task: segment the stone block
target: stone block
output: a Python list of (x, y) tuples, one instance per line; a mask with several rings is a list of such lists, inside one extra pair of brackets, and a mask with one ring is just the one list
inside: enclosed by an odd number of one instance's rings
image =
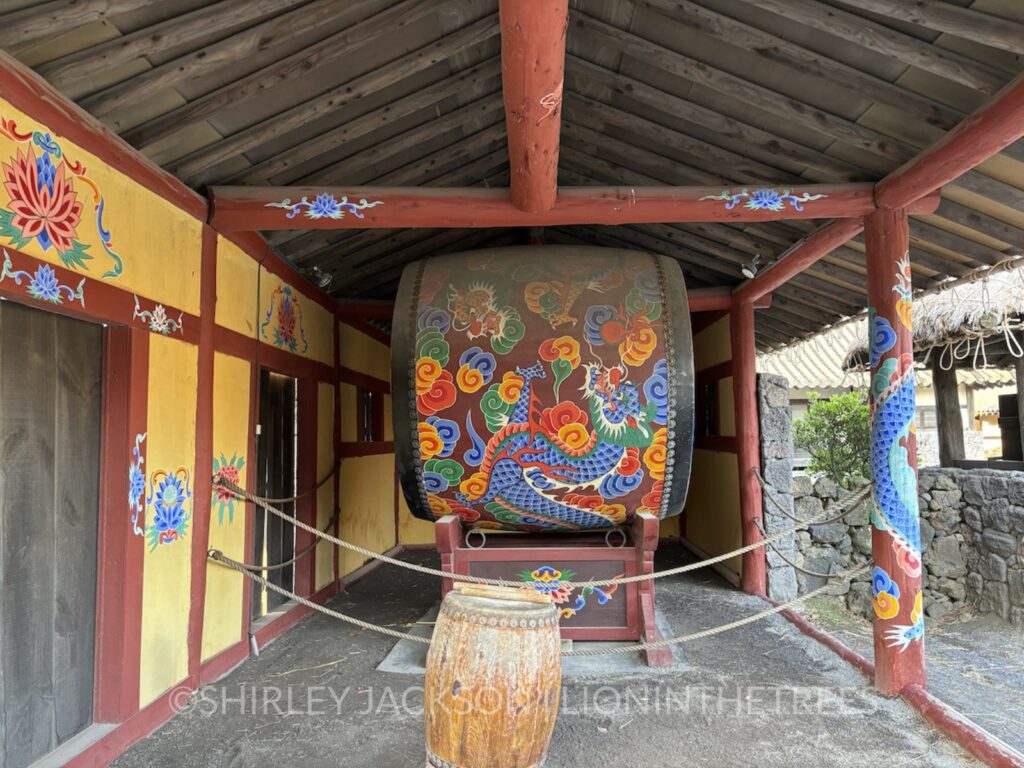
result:
[(803, 496), (795, 498), (794, 506), (796, 515), (803, 520), (821, 519), (824, 511), (822, 500), (814, 496)]
[(850, 530), (851, 541), (854, 551), (866, 554), (870, 554), (872, 550), (872, 546), (871, 542), (872, 538), (871, 528), (868, 526), (852, 527)]
[(1006, 584), (993, 582), (987, 582), (984, 588), (980, 610), (994, 612), (1005, 620), (1010, 621), (1010, 607), (1008, 586)]
[(1015, 626), (1024, 626), (1024, 608), (1014, 607), (1011, 608), (1010, 623)]
[(840, 494), (837, 484), (830, 477), (820, 477), (814, 484), (814, 492), (819, 498), (826, 499), (831, 499), (838, 498)]
[(941, 577), (961, 577), (967, 573), (967, 568), (962, 555), (959, 543), (954, 536), (942, 536), (935, 539), (924, 558), (929, 570), (933, 575)]
[(966, 588), (964, 583), (960, 581), (952, 579), (939, 579), (937, 587), (938, 591), (946, 595), (954, 602), (963, 602), (966, 598)]
[(1024, 473), (1018, 472), (1013, 474), (1007, 486), (1007, 497), (1012, 505), (1024, 507)]
[(973, 507), (965, 507), (962, 513), (962, 518), (964, 522), (968, 526), (975, 531), (981, 532), (983, 529), (981, 514), (979, 510)]
[(965, 580), (968, 598), (975, 602), (979, 601), (984, 585), (984, 578), (978, 573), (969, 573)]
[(838, 544), (847, 536), (848, 526), (840, 522), (821, 525), (812, 525), (809, 529), (811, 536), (814, 541), (831, 544)]
[(956, 507), (958, 506), (962, 498), (962, 493), (959, 489), (951, 490), (942, 490), (936, 489), (931, 492), (930, 506), (933, 510)]
[(993, 472), (992, 474), (982, 475), (982, 491), (987, 499), (1007, 498), (1009, 494), (1009, 484), (1007, 478), (1000, 472)]
[(787, 602), (797, 596), (797, 582), (795, 570), (791, 567), (769, 568), (767, 575), (767, 591), (770, 598), (779, 602)]
[(762, 469), (762, 473), (767, 484), (775, 491), (789, 495), (791, 489), (792, 467), (792, 462), (784, 459), (771, 459), (764, 462)]
[(979, 571), (984, 578), (988, 581), (997, 582), (1007, 582), (1007, 568), (1005, 560), (998, 555), (991, 553), (981, 559), (979, 566)]
[(947, 613), (952, 609), (952, 605), (948, 599), (942, 598), (930, 600), (925, 599), (925, 612), (928, 617), (935, 619), (939, 618)]
[(928, 520), (921, 519), (920, 522), (921, 548), (922, 553), (927, 552), (929, 549), (936, 534), (935, 529)]
[(803, 474), (793, 475), (792, 482), (792, 493), (794, 497), (799, 497), (808, 496), (812, 494), (814, 490), (814, 483), (810, 476)]
[(930, 470), (924, 470), (919, 473), (918, 482), (918, 487), (919, 493), (930, 491), (934, 486), (936, 479), (936, 474)]
[(1024, 536), (1024, 507), (1020, 506), (1010, 506), (1008, 510), (1008, 515), (1010, 519), (1010, 528), (1017, 536)]
[(1003, 557), (1007, 557), (1015, 553), (1017, 549), (1017, 542), (1015, 537), (1007, 533), (994, 530), (984, 530), (982, 537), (982, 543), (985, 549), (1000, 555)]
[[(812, 546), (803, 555), (801, 566), (811, 571), (826, 574), (832, 574), (838, 570), (839, 554), (836, 550), (830, 547)], [(797, 571), (797, 577), (800, 593), (802, 594), (817, 588), (825, 584), (827, 580)]]
[(1008, 573), (1008, 582), (1010, 602), (1014, 605), (1024, 607), (1024, 571), (1015, 570)]
[(985, 502), (985, 498), (982, 487), (982, 477), (975, 473), (970, 473), (964, 478), (963, 489), (963, 498), (967, 504), (978, 507), (982, 506)]
[(938, 531), (949, 533), (955, 531), (959, 528), (961, 520), (961, 514), (959, 505), (951, 507), (943, 507), (939, 509), (932, 509), (928, 517), (930, 523)]
[(960, 486), (957, 477), (962, 474), (962, 470), (955, 470), (947, 469), (934, 472), (934, 478), (933, 487), (939, 490), (960, 490)]
[(866, 582), (855, 582), (851, 584), (850, 589), (846, 596), (846, 607), (853, 613), (867, 618), (871, 618), (873, 614), (873, 601), (870, 584)]
[(989, 528), (1009, 534), (1011, 530), (1010, 505), (1007, 499), (1003, 498), (998, 498), (988, 501), (980, 510), (982, 523), (985, 528)]

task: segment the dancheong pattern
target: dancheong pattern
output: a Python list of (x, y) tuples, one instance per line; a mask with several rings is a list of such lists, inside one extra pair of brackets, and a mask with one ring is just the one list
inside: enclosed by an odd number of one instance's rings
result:
[(552, 260), (549, 256), (502, 258), (499, 251), (426, 261), (419, 276), (413, 361), (417, 425), (415, 435), (427, 504), (434, 517), (452, 514), (475, 526), (524, 530), (584, 530), (624, 524), (637, 510), (661, 515), (667, 456), (668, 368), (661, 281), (654, 257), (615, 252), (584, 258)]

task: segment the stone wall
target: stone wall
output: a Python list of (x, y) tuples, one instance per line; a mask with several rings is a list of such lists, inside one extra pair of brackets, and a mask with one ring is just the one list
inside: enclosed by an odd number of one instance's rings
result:
[[(991, 612), (1016, 625), (1024, 625), (1024, 472), (927, 468), (920, 471), (919, 485), (925, 613), (933, 619), (969, 602), (982, 612)], [(793, 474), (792, 420), (788, 384), (784, 377), (762, 374), (758, 376), (761, 464), (767, 488), (763, 504), (765, 529), (769, 534), (793, 527), (792, 515), (802, 520), (833, 518), (842, 492), (832, 480)], [(768, 595), (777, 601), (787, 601), (826, 583), (813, 573), (836, 573), (871, 559), (871, 534), (868, 501), (849, 510), (840, 520), (810, 526), (767, 547)], [(845, 597), (848, 609), (872, 616), (870, 571), (850, 583), (836, 584), (831, 592)]]
[[(928, 468), (921, 470), (919, 483), (924, 581), (925, 615), (935, 618), (969, 601), (981, 612), (993, 612), (1016, 625), (1024, 625), (1024, 473), (995, 470)], [(791, 558), (798, 567), (821, 573), (836, 572), (867, 561), (872, 547), (868, 504), (863, 503), (833, 524), (813, 525), (795, 535), (795, 555)], [(829, 516), (841, 493), (830, 479), (796, 475), (791, 486), (795, 515), (806, 520)], [(870, 574), (864, 574), (849, 584), (836, 585), (832, 594), (845, 595), (848, 609), (871, 616)], [(824, 583), (822, 579), (796, 571), (797, 591), (802, 594)]]

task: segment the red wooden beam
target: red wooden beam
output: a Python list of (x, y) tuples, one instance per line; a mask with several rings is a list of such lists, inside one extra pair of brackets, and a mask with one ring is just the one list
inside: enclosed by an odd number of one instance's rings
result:
[(209, 191), (212, 206), (211, 223), (220, 232), (302, 229), (476, 228), (684, 222), (747, 221), (828, 218), (859, 218), (876, 211), (871, 183), (790, 187), (562, 187), (552, 208), (534, 213), (515, 208), (506, 189), (407, 187), (403, 188), (213, 187)]
[[(761, 488), (756, 475), (760, 470), (759, 421), (756, 385), (756, 359), (753, 302), (734, 302), (730, 311), (730, 328), (732, 355), (736, 445), (741, 510), (742, 544), (746, 546), (761, 540), (760, 526), (763, 520)], [(759, 548), (742, 555), (741, 588), (750, 594), (765, 595), (767, 590), (765, 548)]]
[[(728, 287), (712, 287), (691, 289), (687, 291), (688, 306), (691, 313), (698, 312), (704, 312), (730, 309), (733, 303), (732, 289)], [(771, 295), (767, 294), (757, 299), (753, 304), (754, 308), (768, 308), (772, 304)]]
[(358, 300), (345, 299), (337, 302), (335, 309), (335, 317), (340, 320), (369, 320), (373, 319), (392, 320), (394, 308), (394, 301)]
[(499, 0), (499, 11), (501, 34), (502, 82), (510, 161), (510, 194), (512, 204), (519, 209), (532, 212), (547, 211), (556, 201), (561, 107), (565, 60), (565, 47), (568, 18), (568, 0)]
[(904, 208), (929, 193), (950, 182), (999, 152), (1024, 135), (1024, 74), (1018, 76), (986, 104), (950, 131), (939, 141), (910, 160), (877, 184), (876, 199), (880, 208), (889, 209)]

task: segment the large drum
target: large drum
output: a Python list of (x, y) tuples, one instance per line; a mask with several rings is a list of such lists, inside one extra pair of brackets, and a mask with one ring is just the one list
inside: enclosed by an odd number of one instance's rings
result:
[(678, 264), (669, 258), (631, 251), (593, 247), (531, 246), (473, 251), (413, 263), (405, 269), (398, 292), (392, 330), (392, 391), (396, 455), (404, 494), (414, 515), (429, 520), (453, 513), (469, 525), (525, 531), (578, 531), (624, 525), (640, 510), (663, 518), (679, 514), (685, 501), (692, 455), (694, 386), (691, 332), (685, 286)]
[(424, 707), (427, 747), (427, 765), (437, 768), (532, 768), (543, 764), (557, 716), (560, 690), (560, 639), (557, 613), (550, 596), (521, 589), (458, 585), (444, 599), (428, 653), (424, 690)]

